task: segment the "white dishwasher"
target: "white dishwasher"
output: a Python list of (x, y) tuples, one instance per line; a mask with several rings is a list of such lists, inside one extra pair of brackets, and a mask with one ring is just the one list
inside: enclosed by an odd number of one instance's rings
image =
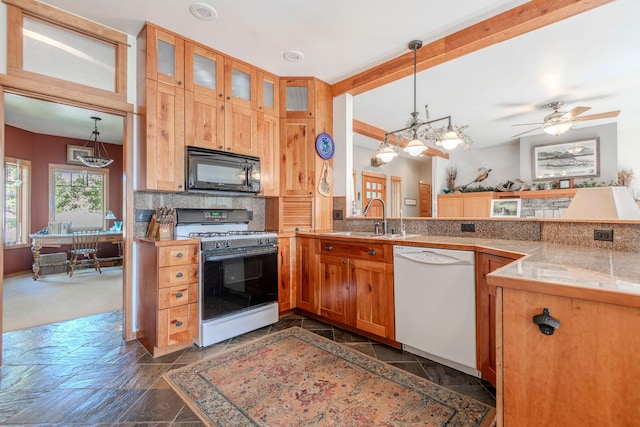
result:
[(435, 361), (472, 375), (481, 376), (477, 368), (476, 357), (475, 256), (474, 251), (451, 250), (404, 246), (394, 246), (394, 276), (396, 340), (403, 344), (404, 350)]

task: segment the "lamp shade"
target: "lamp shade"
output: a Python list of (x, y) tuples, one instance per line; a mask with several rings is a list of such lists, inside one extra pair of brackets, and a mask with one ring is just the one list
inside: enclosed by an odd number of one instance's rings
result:
[(640, 219), (640, 209), (626, 187), (597, 187), (593, 188), (579, 188), (563, 216), (566, 219), (623, 219), (636, 220)]
[(105, 219), (110, 220), (114, 220), (117, 218), (111, 210), (108, 210), (105, 215)]
[(389, 162), (398, 155), (397, 154), (390, 146), (386, 145), (383, 146), (383, 147), (379, 149), (375, 156), (385, 163)]
[(426, 147), (425, 146), (419, 139), (415, 138), (414, 138), (404, 147), (404, 151), (406, 152), (412, 156), (418, 156), (423, 152)]
[(548, 124), (543, 126), (543, 131), (548, 134), (553, 135), (561, 135), (569, 131), (573, 126), (573, 122), (563, 121), (565, 122), (560, 122)]

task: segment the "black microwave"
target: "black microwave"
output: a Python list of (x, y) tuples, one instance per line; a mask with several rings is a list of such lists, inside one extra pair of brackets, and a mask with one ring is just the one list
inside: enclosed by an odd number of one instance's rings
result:
[(187, 191), (200, 192), (224, 192), (251, 193), (255, 194), (260, 192), (260, 159), (256, 157), (196, 147), (187, 147)]

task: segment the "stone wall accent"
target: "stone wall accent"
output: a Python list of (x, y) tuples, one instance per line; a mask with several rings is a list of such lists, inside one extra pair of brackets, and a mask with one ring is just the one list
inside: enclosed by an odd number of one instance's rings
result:
[(521, 218), (556, 219), (562, 218), (564, 212), (571, 202), (572, 198), (568, 197), (563, 197), (559, 198), (525, 198), (521, 199)]

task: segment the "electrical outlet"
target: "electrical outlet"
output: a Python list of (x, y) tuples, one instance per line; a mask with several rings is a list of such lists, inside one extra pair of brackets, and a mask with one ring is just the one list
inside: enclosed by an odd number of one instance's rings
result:
[(343, 211), (338, 209), (339, 210), (333, 210), (333, 220), (343, 220), (344, 218), (344, 216)]
[(594, 229), (594, 240), (601, 241), (608, 241), (613, 242), (613, 229)]
[(141, 209), (136, 209), (135, 214), (135, 222), (150, 222), (153, 214), (155, 213), (155, 210), (151, 209), (147, 210)]
[(469, 224), (468, 222), (467, 224), (463, 223), (462, 225), (461, 223), (461, 231), (464, 232), (475, 232), (475, 224), (471, 223)]

